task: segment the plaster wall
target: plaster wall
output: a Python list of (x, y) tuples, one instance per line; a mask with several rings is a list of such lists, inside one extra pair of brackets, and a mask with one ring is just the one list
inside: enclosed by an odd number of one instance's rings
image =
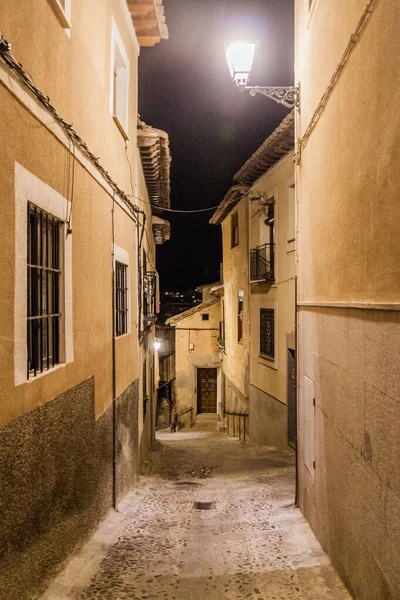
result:
[[(224, 301), (225, 339), (225, 346), (223, 362), (224, 374), (227, 380), (226, 395), (227, 410), (234, 410), (232, 403), (238, 402), (242, 404), (247, 402), (248, 394), (250, 338), (250, 308), (249, 285), (249, 246), (248, 233), (249, 219), (248, 198), (244, 197), (225, 219), (222, 224), (223, 261)], [(238, 292), (243, 290), (244, 294), (243, 340), (238, 342), (237, 322), (238, 314)], [(236, 212), (238, 213), (239, 227), (239, 244), (235, 247), (231, 248), (231, 218)], [(237, 398), (232, 397), (232, 389), (237, 390), (234, 394)], [(228, 386), (228, 380), (232, 384)]]
[[(398, 544), (400, 521), (398, 469), (399, 441), (399, 370), (400, 329), (398, 308), (399, 302), (399, 214), (398, 193), (400, 177), (397, 167), (400, 140), (399, 91), (394, 73), (399, 73), (400, 59), (395, 42), (400, 15), (400, 4), (387, 0), (378, 0), (302, 153), (302, 159), (297, 171), (298, 194), (299, 360), (298, 370), (299, 398), (300, 506), (354, 596), (361, 600), (377, 600), (400, 597)], [(312, 114), (330, 79), (365, 7), (365, 1), (343, 2), (316, 1), (311, 19), (307, 13), (308, 2), (296, 0), (296, 79), (301, 85), (301, 108), (298, 137), (305, 131)]]
[[(313, 529), (355, 597), (361, 600), (374, 600), (397, 598), (400, 592), (398, 541), (400, 537), (400, 473), (398, 459), (400, 448), (400, 381), (399, 376), (400, 312), (391, 311), (324, 308), (312, 309), (302, 308), (299, 313), (300, 350), (299, 447), (300, 481), (300, 505)], [(314, 383), (316, 406), (307, 408), (306, 403), (312, 403), (312, 398), (308, 398), (303, 384), (305, 376)], [(305, 415), (313, 410), (312, 431)], [(305, 456), (312, 447), (312, 455), (308, 462)]]
[(130, 179), (125, 152), (125, 141), (110, 112), (110, 93), (111, 37), (112, 19), (114, 19), (130, 62), (128, 110), (128, 156), (133, 166), (138, 151), (136, 145), (137, 101), (137, 74), (138, 50), (130, 18), (126, 17), (127, 10), (125, 0), (110, 0), (100, 3), (95, 0), (81, 2), (71, 1), (71, 26), (69, 36), (59, 20), (54, 9), (55, 0), (46, 0), (42, 2), (17, 0), (13, 2), (3, 2), (1, 8), (1, 22), (2, 34), (12, 45), (12, 52), (32, 77), (36, 85), (47, 95), (67, 123), (73, 123), (73, 127), (87, 143), (92, 152), (101, 159), (103, 165), (124, 190), (130, 190)]
[[(319, 121), (302, 153), (302, 162), (298, 169), (299, 301), (309, 303), (322, 302), (399, 303), (399, 270), (400, 238), (398, 231), (400, 173), (396, 167), (400, 146), (400, 117), (398, 107), (400, 91), (393, 73), (400, 72), (400, 54), (395, 43), (400, 16), (400, 4), (389, 0), (379, 0), (340, 77)], [(307, 0), (296, 0), (296, 79), (301, 83), (302, 105), (299, 121), (298, 138), (304, 133), (312, 114), (334, 71), (365, 6), (364, 0), (357, 0), (353, 2), (316, 0), (314, 13), (307, 29)]]
[[(250, 332), (251, 338), (249, 367), (250, 371), (250, 412), (249, 425), (251, 438), (258, 442), (281, 447), (287, 447), (287, 359), (288, 347), (295, 349), (295, 263), (294, 226), (295, 207), (294, 198), (294, 168), (292, 151), (256, 182), (256, 193), (264, 193), (267, 198), (275, 197), (275, 225), (274, 229), (275, 249), (275, 283), (250, 283)], [(275, 312), (275, 359), (271, 360), (260, 355), (260, 308), (273, 308)], [(264, 223), (266, 216), (264, 204), (254, 201), (250, 206), (250, 221), (249, 232), (250, 248), (254, 248), (269, 241), (267, 227)], [(274, 401), (278, 406), (273, 406)]]
[[(178, 412), (187, 408), (193, 408), (193, 416), (197, 415), (197, 397), (196, 393), (197, 383), (197, 369), (202, 367), (219, 368), (221, 364), (218, 345), (220, 314), (220, 303), (219, 302), (177, 322), (175, 335), (176, 369), (176, 379), (175, 390), (176, 408)], [(203, 321), (201, 316), (204, 312), (209, 314), (209, 321)], [(193, 350), (190, 350), (189, 344), (193, 344)]]
[[(41, 117), (32, 98), (29, 110), (23, 97), (26, 92), (1, 64), (0, 73), (0, 102), (1, 106), (0, 141), (4, 150), (0, 160), (1, 236), (2, 273), (0, 303), (0, 438), (6, 446), (1, 459), (2, 480), (7, 482), (1, 506), (7, 508), (7, 517), (1, 520), (5, 527), (14, 527), (10, 537), (6, 531), (6, 570), (2, 569), (2, 589), (10, 589), (7, 599), (22, 598), (27, 591), (39, 588), (47, 576), (95, 526), (112, 502), (112, 410), (113, 392), (112, 345), (112, 261), (114, 244), (124, 251), (129, 260), (130, 296), (129, 334), (115, 339), (116, 364), (115, 451), (115, 493), (117, 501), (134, 485), (139, 465), (139, 417), (142, 370), (138, 334), (137, 226), (125, 209), (112, 196), (100, 176), (77, 156), (74, 165), (74, 195), (71, 203), (73, 154), (61, 132), (50, 131), (53, 122), (49, 114)], [(50, 1), (41, 3), (9, 3), (2, 8), (2, 33), (12, 45), (12, 51), (67, 122), (71, 123), (113, 178), (126, 192), (144, 198), (140, 205), (147, 214), (147, 233), (144, 237), (147, 255), (155, 264), (155, 251), (147, 193), (136, 144), (137, 90), (136, 78), (137, 54), (123, 10), (125, 3), (72, 2), (72, 28), (68, 37), (55, 16)], [(16, 264), (19, 244), (26, 243), (26, 232), (16, 228), (16, 162), (39, 184), (63, 199), (72, 204), (72, 232), (67, 239), (71, 249), (72, 360), (15, 386), (14, 369), (16, 314)], [(116, 21), (130, 58), (129, 141), (127, 146), (110, 113), (110, 47), (112, 15)], [(132, 165), (133, 188), (127, 157)], [(26, 192), (26, 204), (31, 200), (28, 188)]]

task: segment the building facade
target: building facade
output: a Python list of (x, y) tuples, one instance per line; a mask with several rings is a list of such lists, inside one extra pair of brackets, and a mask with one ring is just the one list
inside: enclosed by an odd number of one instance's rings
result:
[[(169, 202), (169, 155), (167, 135), (137, 122), (137, 72), (140, 44), (149, 46), (167, 35), (160, 3), (142, 2), (148, 6), (146, 25), (137, 22), (143, 18), (121, 0), (105, 3), (50, 0), (38, 4), (28, 0), (19, 11), (10, 1), (1, 9), (0, 72), (1, 135), (4, 151), (1, 157), (1, 221), (2, 293), (0, 301), (1, 361), (0, 382), (2, 393), (0, 416), (1, 527), (0, 532), (1, 565), (0, 586), (8, 600), (30, 597), (75, 547), (136, 482), (140, 459), (149, 449), (155, 423), (153, 325), (156, 312), (155, 244), (168, 239), (168, 223), (152, 220), (152, 208)], [(158, 152), (157, 164), (147, 155), (154, 146)]]
[(219, 296), (211, 296), (199, 305), (167, 320), (166, 324), (175, 328), (175, 364), (176, 372), (174, 406), (172, 421), (172, 426), (191, 426), (198, 420), (218, 420), (218, 414), (221, 414), (222, 383), (221, 365), (219, 340), (221, 311)]
[(295, 0), (296, 49), (296, 79), (301, 85), (301, 111), (298, 118), (297, 192), (298, 196), (297, 251), (298, 255), (299, 385), (299, 450), (300, 506), (338, 571), (355, 597), (360, 600), (380, 600), (400, 597), (399, 541), (400, 537), (400, 406), (399, 351), (400, 347), (398, 197), (400, 178), (397, 166), (400, 143), (399, 88), (394, 74), (400, 71), (400, 57), (395, 41), (400, 20), (400, 4), (389, 0), (364, 1)]
[(227, 428), (235, 425), (235, 433), (261, 443), (286, 449), (288, 442), (295, 446), (296, 406), (295, 383), (295, 226), (293, 146), (294, 142), (294, 114), (291, 113), (247, 162), (235, 176), (235, 183), (210, 221), (222, 225), (224, 290), (223, 305), (225, 336), (223, 365), (225, 385), (224, 403)]

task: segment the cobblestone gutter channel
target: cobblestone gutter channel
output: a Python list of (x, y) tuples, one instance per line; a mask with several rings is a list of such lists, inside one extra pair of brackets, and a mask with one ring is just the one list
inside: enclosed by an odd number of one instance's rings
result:
[[(119, 513), (111, 513), (93, 537), (71, 561), (42, 597), (42, 600), (244, 600), (348, 600), (349, 596), (299, 511), (293, 507), (294, 487), (294, 460), (292, 454), (279, 452), (253, 444), (243, 444), (216, 432), (197, 428), (186, 432), (160, 434), (157, 446), (150, 459), (149, 474), (141, 478), (140, 486), (121, 502)], [(193, 476), (196, 470), (205, 478)]]

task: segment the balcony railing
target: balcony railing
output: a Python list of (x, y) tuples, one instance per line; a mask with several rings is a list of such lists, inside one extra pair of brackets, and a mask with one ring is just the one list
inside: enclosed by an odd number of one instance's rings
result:
[(272, 282), (274, 281), (274, 244), (264, 244), (250, 250), (250, 282), (261, 282), (265, 281)]
[(155, 273), (146, 273), (144, 276), (144, 291), (143, 289), (144, 308), (143, 313), (144, 319), (149, 320), (155, 319), (157, 315), (156, 306), (156, 283), (157, 281)]

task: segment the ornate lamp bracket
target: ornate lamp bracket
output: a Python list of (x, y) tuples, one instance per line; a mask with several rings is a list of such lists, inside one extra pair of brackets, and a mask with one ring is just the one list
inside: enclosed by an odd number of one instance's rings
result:
[(300, 86), (278, 87), (263, 87), (257, 86), (253, 87), (245, 85), (244, 90), (248, 90), (252, 96), (254, 96), (259, 93), (290, 109), (295, 107), (300, 110)]

